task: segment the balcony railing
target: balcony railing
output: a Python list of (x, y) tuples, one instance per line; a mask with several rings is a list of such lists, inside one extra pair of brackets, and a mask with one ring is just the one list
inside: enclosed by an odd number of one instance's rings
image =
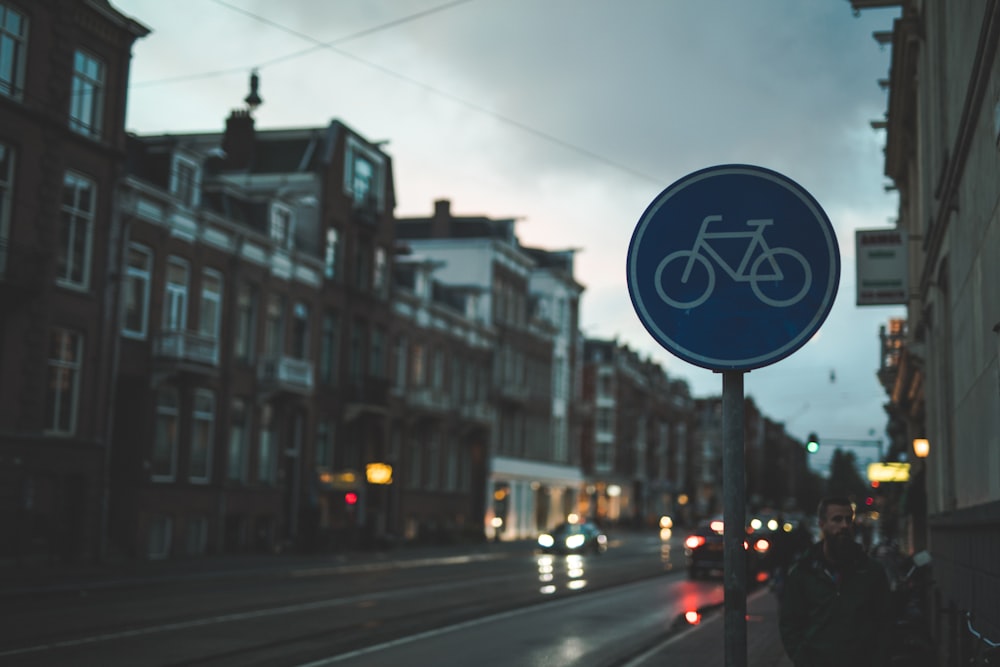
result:
[(451, 402), (449, 396), (441, 390), (435, 389), (428, 387), (421, 387), (413, 390), (406, 394), (407, 401), (411, 406), (435, 412), (445, 412), (451, 408)]
[(218, 338), (188, 331), (176, 330), (164, 330), (159, 333), (155, 340), (154, 349), (155, 356), (162, 361), (185, 363), (214, 367), (219, 366), (219, 353), (220, 347)]
[(306, 360), (283, 356), (276, 358), (268, 358), (261, 360), (258, 369), (258, 378), (264, 391), (304, 394), (312, 393), (314, 386), (314, 371), (313, 362)]
[(474, 403), (462, 404), (459, 409), (459, 414), (461, 418), (469, 421), (484, 422), (493, 422), (495, 419), (495, 408), (487, 403), (483, 402), (476, 402)]
[(505, 383), (498, 383), (494, 385), (495, 395), (500, 399), (517, 402), (526, 402), (529, 397), (530, 391), (528, 386), (523, 384)]

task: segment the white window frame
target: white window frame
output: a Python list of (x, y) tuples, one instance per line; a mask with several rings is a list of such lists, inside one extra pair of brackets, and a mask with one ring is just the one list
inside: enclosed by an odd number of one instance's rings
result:
[[(0, 2), (0, 95), (20, 101), (23, 97), (24, 87), (25, 65), (27, 58), (28, 20), (24, 14), (14, 10), (7, 2)], [(15, 32), (7, 26), (12, 15), (18, 17), (20, 24), (18, 28), (21, 32)], [(11, 54), (9, 60), (3, 60), (3, 53)]]
[[(130, 243), (126, 251), (125, 268), (125, 281), (126, 287), (122, 293), (127, 296), (130, 292), (129, 286), (136, 284), (135, 290), (138, 295), (138, 308), (142, 310), (139, 317), (140, 324), (138, 329), (129, 329), (128, 316), (128, 304), (125, 298), (122, 299), (122, 335), (131, 338), (144, 339), (148, 334), (149, 306), (150, 302), (153, 256), (151, 249), (143, 245), (135, 243)], [(141, 266), (132, 263), (132, 253), (142, 257)]]
[[(199, 388), (194, 391), (191, 419), (191, 442), (188, 467), (189, 479), (192, 483), (206, 484), (211, 480), (213, 454), (214, 450), (215, 416), (215, 395), (213, 391), (203, 388)], [(196, 474), (194, 469), (196, 452), (203, 451), (204, 461), (204, 469), (201, 474)]]
[(14, 189), (14, 172), (16, 155), (12, 146), (0, 141), (0, 276), (6, 275), (9, 247), (9, 237), (12, 213), (11, 212)]
[[(59, 286), (86, 290), (89, 284), (93, 238), (97, 203), (97, 186), (93, 180), (75, 171), (66, 171), (64, 175), (62, 201), (60, 207), (60, 250), (65, 252), (65, 267), (57, 267), (57, 272), (56, 282)], [(86, 209), (81, 203), (81, 193), (86, 189), (90, 190), (90, 206)], [(77, 236), (83, 235), (83, 249), (82, 256), (76, 257), (72, 250), (78, 246)], [(77, 279), (72, 278), (78, 268), (81, 276)], [(71, 199), (68, 203), (67, 196)]]
[(77, 48), (74, 53), (72, 82), (70, 98), (69, 125), (72, 130), (88, 137), (97, 138), (101, 136), (104, 103), (106, 66), (102, 60)]
[(223, 274), (213, 269), (203, 269), (202, 278), (199, 317), (199, 334), (218, 341), (220, 335), (222, 310), (223, 304), (224, 282)]
[[(180, 414), (180, 393), (177, 387), (170, 385), (160, 386), (155, 395), (156, 404), (155, 409), (154, 429), (151, 456), (151, 478), (153, 482), (174, 482), (176, 475), (179, 440)], [(163, 445), (169, 459), (168, 472), (158, 472), (156, 468), (157, 452)], [(163, 402), (161, 398), (168, 395), (173, 397), (173, 405)], [(165, 430), (159, 429), (160, 424), (166, 421), (173, 425)], [(172, 433), (172, 439), (162, 442), (158, 442), (162, 434), (169, 439)]]
[[(192, 158), (178, 153), (173, 153), (170, 177), (170, 192), (176, 196), (182, 206), (189, 208), (196, 208), (200, 203), (200, 195), (202, 174), (200, 164)], [(186, 177), (189, 173), (190, 177)]]
[[(164, 304), (162, 330), (167, 331), (185, 331), (187, 324), (188, 298), (190, 279), (190, 264), (185, 260), (176, 256), (169, 256), (167, 264), (164, 285)], [(184, 278), (183, 282), (171, 282), (171, 268), (182, 269)]]
[(280, 202), (272, 202), (269, 217), (270, 222), (269, 227), (269, 235), (272, 241), (276, 243), (279, 248), (286, 249), (290, 249), (293, 244), (295, 225), (295, 218), (293, 210), (287, 205)]
[[(83, 349), (83, 335), (76, 331), (60, 327), (55, 327), (50, 331), (48, 367), (49, 371), (46, 392), (46, 412), (45, 433), (59, 435), (73, 435), (76, 430), (79, 402), (80, 378), (82, 371)], [(64, 403), (68, 400), (68, 410)]]

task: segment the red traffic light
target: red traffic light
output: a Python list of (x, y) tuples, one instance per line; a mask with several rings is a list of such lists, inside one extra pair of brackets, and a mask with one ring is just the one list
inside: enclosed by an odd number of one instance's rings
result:
[(358, 497), (357, 493), (353, 492), (347, 492), (344, 496), (345, 503), (349, 505), (354, 505), (358, 502)]
[(866, 505), (871, 506), (875, 500), (870, 496), (866, 498), (865, 503)]

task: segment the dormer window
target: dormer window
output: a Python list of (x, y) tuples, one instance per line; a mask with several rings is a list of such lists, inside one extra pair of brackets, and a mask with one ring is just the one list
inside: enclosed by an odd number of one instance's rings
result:
[(386, 169), (384, 155), (353, 136), (349, 136), (347, 144), (344, 184), (344, 190), (351, 198), (355, 209), (376, 213), (383, 209), (383, 201), (381, 196)]
[(294, 233), (294, 217), (291, 208), (284, 204), (276, 202), (271, 205), (270, 220), (270, 238), (279, 247), (285, 249), (291, 249)]
[(170, 185), (170, 190), (177, 198), (182, 205), (189, 208), (193, 208), (199, 205), (200, 201), (201, 173), (200, 165), (192, 159), (180, 154), (174, 154), (172, 162)]

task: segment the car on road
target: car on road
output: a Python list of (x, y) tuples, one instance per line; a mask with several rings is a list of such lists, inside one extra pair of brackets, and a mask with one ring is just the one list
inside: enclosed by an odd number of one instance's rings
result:
[[(724, 564), (724, 522), (720, 515), (698, 525), (693, 532), (686, 537), (684, 543), (688, 574), (691, 579), (722, 572)], [(768, 538), (747, 526), (745, 531), (744, 546), (747, 556), (747, 566), (748, 576), (756, 581), (759, 575), (767, 576), (767, 555), (772, 543)]]
[(540, 534), (537, 540), (539, 549), (545, 553), (558, 553), (562, 554), (577, 553), (592, 553), (599, 554), (606, 551), (608, 542), (606, 534), (593, 522), (584, 521), (582, 522), (566, 522), (559, 525), (550, 531)]

